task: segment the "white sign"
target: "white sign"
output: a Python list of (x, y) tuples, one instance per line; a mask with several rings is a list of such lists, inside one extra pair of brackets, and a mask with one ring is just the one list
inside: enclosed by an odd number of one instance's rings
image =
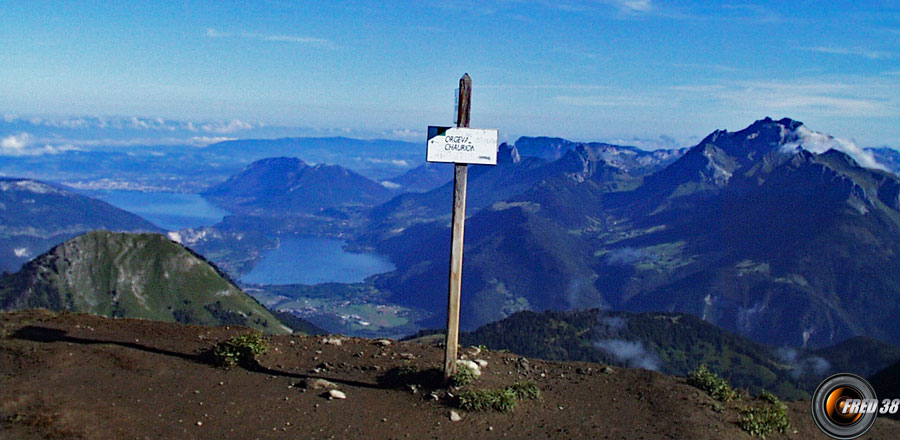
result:
[(461, 163), (487, 165), (496, 165), (498, 148), (498, 129), (480, 129), (449, 127), (439, 127), (429, 126), (428, 131), (427, 151), (426, 160), (430, 162)]

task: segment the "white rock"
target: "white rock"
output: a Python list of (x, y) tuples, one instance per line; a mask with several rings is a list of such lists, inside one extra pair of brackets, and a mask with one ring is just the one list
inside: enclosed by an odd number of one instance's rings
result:
[(325, 338), (321, 340), (322, 345), (323, 344), (332, 345), (338, 345), (336, 346), (342, 345), (342, 340), (339, 338)]
[(328, 392), (329, 398), (334, 399), (346, 399), (346, 394), (341, 391), (334, 389), (333, 389)]
[(476, 359), (474, 362), (481, 368), (483, 369), (487, 367), (488, 363), (486, 360), (480, 359)]
[(472, 374), (477, 377), (481, 375), (481, 368), (477, 363), (470, 360), (457, 360), (457, 367), (467, 368), (472, 371)]
[(456, 422), (462, 420), (462, 418), (455, 410), (451, 410), (449, 416), (449, 417), (451, 421)]
[(388, 346), (392, 344), (392, 341), (387, 339), (381, 339), (374, 341), (375, 344), (383, 346)]

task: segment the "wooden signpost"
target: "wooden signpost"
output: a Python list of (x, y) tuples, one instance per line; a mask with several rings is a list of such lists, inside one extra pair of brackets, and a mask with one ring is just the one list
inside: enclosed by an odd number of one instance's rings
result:
[(464, 230), (468, 164), (497, 165), (498, 130), (469, 129), (472, 80), (466, 73), (460, 80), (459, 87), (457, 118), (457, 128), (445, 127), (429, 127), (427, 150), (427, 162), (451, 162), (455, 164), (451, 251), (450, 262), (446, 345), (444, 363), (444, 374), (447, 379), (456, 372), (459, 327), (460, 296), (462, 276), (463, 242)]

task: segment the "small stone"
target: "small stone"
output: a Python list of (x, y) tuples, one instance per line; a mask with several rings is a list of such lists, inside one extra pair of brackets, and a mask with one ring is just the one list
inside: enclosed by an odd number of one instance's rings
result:
[(342, 345), (342, 340), (339, 338), (325, 338), (320, 341), (323, 344), (330, 345), (334, 345), (338, 346)]
[(480, 359), (476, 359), (474, 362), (481, 368), (483, 369), (487, 367), (488, 366), (488, 362), (486, 360)]
[(327, 394), (330, 399), (346, 399), (346, 394), (341, 391), (334, 389), (330, 390), (329, 390)]
[(471, 371), (473, 375), (477, 377), (481, 375), (481, 369), (478, 363), (468, 360), (457, 360), (457, 367), (462, 367), (467, 368)]
[(202, 426), (203, 422), (202, 424), (202, 421), (197, 421), (196, 424), (198, 426)]
[(297, 384), (300, 386), (307, 389), (318, 390), (334, 390), (340, 387), (336, 384), (324, 379), (306, 379)]
[(451, 410), (449, 414), (450, 421), (457, 422), (463, 419), (462, 418), (455, 410)]
[(601, 370), (602, 373), (607, 374), (611, 374), (615, 372), (615, 370), (609, 366), (604, 366)]
[(380, 339), (373, 342), (377, 345), (384, 346), (388, 346), (392, 345), (392, 341), (388, 339)]
[(400, 354), (400, 357), (404, 359), (412, 360), (416, 359), (416, 356), (411, 353), (405, 352)]

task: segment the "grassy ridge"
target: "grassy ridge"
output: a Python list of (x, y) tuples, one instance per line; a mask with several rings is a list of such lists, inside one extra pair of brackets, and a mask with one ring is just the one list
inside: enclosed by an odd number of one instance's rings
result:
[(243, 325), (274, 334), (291, 332), (260, 304), (229, 281), (214, 267), (179, 245), (158, 234), (123, 234), (104, 231), (94, 231), (65, 242), (27, 264), (21, 271), (0, 280), (0, 305), (5, 309), (44, 307), (53, 310), (68, 310), (114, 317), (127, 317), (205, 325)]

